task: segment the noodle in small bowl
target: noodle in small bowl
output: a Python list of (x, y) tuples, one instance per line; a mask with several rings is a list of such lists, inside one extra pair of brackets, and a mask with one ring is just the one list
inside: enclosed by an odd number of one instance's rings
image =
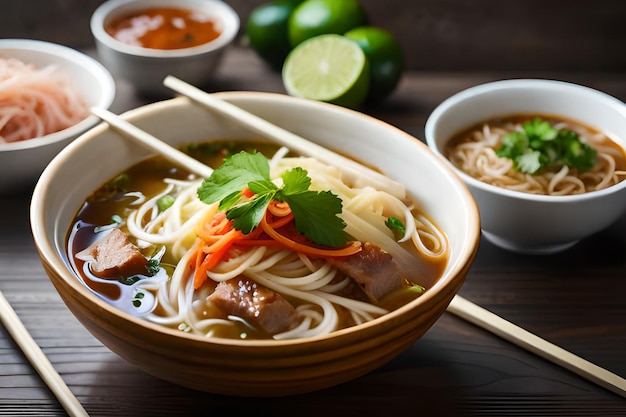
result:
[[(476, 86), (460, 92), (447, 99), (432, 112), (426, 123), (426, 139), (430, 148), (444, 159), (460, 175), (471, 191), (479, 207), (483, 236), (496, 245), (515, 252), (531, 254), (548, 254), (565, 250), (585, 238), (609, 226), (621, 216), (626, 207), (626, 105), (617, 99), (594, 89), (566, 82), (534, 79), (498, 81)], [(578, 166), (571, 155), (549, 158), (571, 147), (563, 144), (557, 153), (555, 142), (576, 136), (577, 140), (572, 147), (580, 158)], [(545, 138), (519, 152), (519, 159), (511, 155), (511, 145), (518, 139), (527, 144), (539, 137), (541, 128), (547, 132)]]
[(111, 75), (99, 62), (85, 54), (65, 46), (44, 41), (25, 39), (0, 39), (0, 193), (16, 192), (33, 186), (44, 168), (64, 146), (97, 123), (98, 119), (88, 113), (91, 106), (107, 108), (112, 104), (115, 96), (115, 84)]
[[(179, 172), (141, 147), (101, 124), (68, 146), (46, 169), (35, 188), (31, 207), (32, 231), (45, 269), (69, 309), (104, 345), (148, 373), (174, 383), (209, 392), (241, 396), (283, 396), (321, 389), (354, 379), (386, 363), (423, 335), (438, 319), (460, 287), (477, 251), (480, 230), (477, 207), (462, 180), (420, 141), (383, 122), (342, 107), (275, 94), (250, 92), (227, 92), (217, 96), (316, 143), (375, 167), (403, 186), (401, 192), (376, 189), (363, 177), (348, 179), (323, 161), (271, 151), (270, 173), (283, 169), (295, 175), (305, 169), (314, 189), (331, 191), (341, 197), (347, 233), (357, 240), (335, 250), (353, 250), (354, 242), (366, 249), (366, 242), (378, 242), (402, 268), (405, 279), (423, 286), (425, 290), (391, 306), (375, 305), (341, 290), (351, 282), (327, 257), (334, 255), (328, 245), (309, 247), (304, 240), (282, 245), (288, 228), (277, 225), (286, 207), (278, 203), (247, 241), (241, 235), (217, 262), (196, 285), (196, 273), (204, 263), (196, 263), (200, 247), (213, 237), (236, 235), (234, 228), (222, 234), (217, 232), (225, 227), (214, 206), (198, 200), (199, 178)], [(237, 145), (260, 139), (256, 134), (181, 97), (144, 106), (121, 116), (173, 146), (205, 142), (207, 147), (192, 145), (184, 149), (209, 149), (225, 138)], [(114, 234), (126, 236), (156, 259), (157, 271), (120, 279), (99, 278), (82, 255), (92, 239), (101, 242)], [(274, 331), (258, 323), (247, 311), (225, 314), (213, 297), (230, 282), (235, 282), (236, 294), (263, 287), (262, 294), (272, 293), (271, 299), (286, 299), (297, 307), (280, 318), (296, 318), (291, 327)], [(380, 220), (387, 209), (409, 206), (398, 212), (412, 238), (402, 245)], [(299, 182), (302, 176), (284, 174), (283, 183)], [(382, 274), (391, 276), (392, 265), (383, 260)], [(331, 226), (323, 220), (314, 229), (329, 230)], [(237, 153), (240, 158), (251, 158), (252, 153)], [(167, 200), (172, 203), (161, 209), (158, 203)], [(131, 203), (125, 210), (118, 204)], [(278, 233), (282, 240), (270, 240)]]

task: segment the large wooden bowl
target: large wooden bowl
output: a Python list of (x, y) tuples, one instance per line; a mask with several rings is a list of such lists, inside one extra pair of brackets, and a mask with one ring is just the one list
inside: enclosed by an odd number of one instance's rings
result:
[[(411, 196), (445, 231), (451, 243), (451, 258), (441, 279), (420, 298), (401, 308), (371, 322), (318, 338), (286, 341), (246, 341), (199, 337), (153, 324), (131, 316), (107, 304), (85, 288), (68, 267), (65, 241), (72, 219), (86, 197), (99, 186), (132, 164), (149, 155), (147, 151), (116, 133), (102, 123), (69, 145), (45, 170), (34, 191), (31, 209), (32, 232), (45, 269), (67, 306), (89, 331), (111, 350), (146, 372), (173, 383), (208, 392), (242, 396), (279, 396), (307, 392), (339, 384), (367, 373), (389, 361), (421, 337), (438, 319), (461, 286), (478, 247), (480, 232), (479, 217), (475, 203), (462, 181), (420, 141), (389, 125), (359, 113), (335, 106), (276, 94), (238, 92), (218, 94), (224, 99), (322, 145), (329, 147), (372, 165), (405, 184)], [(185, 98), (177, 98), (145, 106), (127, 113), (123, 117), (171, 144), (215, 138), (256, 137), (243, 128), (193, 104)]]

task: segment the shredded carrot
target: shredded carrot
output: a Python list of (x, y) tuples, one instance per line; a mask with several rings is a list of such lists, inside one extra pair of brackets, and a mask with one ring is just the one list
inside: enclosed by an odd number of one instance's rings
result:
[(265, 216), (261, 221), (260, 226), (266, 234), (283, 245), (287, 248), (297, 252), (313, 256), (324, 257), (336, 257), (349, 256), (359, 252), (361, 249), (361, 243), (358, 241), (353, 241), (343, 248), (337, 249), (323, 249), (310, 246), (305, 244), (299, 243), (281, 234), (269, 225)]
[(268, 222), (268, 225), (274, 229), (276, 229), (284, 226), (291, 222), (294, 218), (293, 214), (289, 212), (289, 214), (285, 216), (272, 221), (273, 222)]
[(227, 230), (228, 226), (228, 220), (226, 219), (226, 215), (222, 212), (218, 212), (210, 219), (202, 222), (196, 231), (197, 236), (201, 238), (204, 242), (215, 240), (215, 236), (224, 234)]
[(204, 220), (197, 231), (199, 242), (195, 255), (194, 288), (196, 289), (203, 285), (208, 277), (207, 273), (227, 257), (229, 250), (234, 246), (248, 247), (253, 246), (262, 246), (283, 247), (304, 254), (317, 257), (339, 257), (353, 255), (361, 250), (361, 243), (357, 241), (350, 243), (344, 247), (336, 249), (325, 249), (297, 242), (282, 234), (277, 230), (287, 225), (293, 221), (294, 217), (288, 204), (272, 200), (266, 213), (262, 218), (260, 225), (251, 232), (245, 235), (240, 231), (233, 228), (232, 221), (228, 219), (225, 212), (218, 212)]
[(198, 288), (207, 280), (207, 271), (211, 270), (221, 261), (223, 261), (232, 245), (239, 241), (253, 241), (258, 239), (262, 232), (262, 228), (257, 228), (250, 233), (246, 235), (232, 227), (232, 221), (228, 220), (224, 212), (217, 212), (214, 217), (201, 226), (197, 232), (197, 235), (200, 240), (196, 255), (194, 278), (194, 289)]
[(255, 195), (250, 188), (246, 187), (242, 190), (242, 196), (246, 198), (251, 198)]
[(236, 239), (241, 233), (239, 230), (232, 229), (216, 242), (207, 247), (203, 247), (198, 250), (198, 255), (196, 261), (196, 269), (194, 275), (194, 288), (197, 289), (207, 280), (207, 272), (216, 266), (224, 257)]
[(289, 215), (291, 212), (291, 208), (287, 202), (280, 202), (273, 199), (269, 204), (267, 209), (270, 214), (277, 217), (283, 217)]
[(234, 241), (234, 245), (238, 246), (251, 247), (257, 246), (278, 247), (285, 247), (282, 243), (270, 238), (261, 238), (259, 239), (242, 239), (235, 242)]
[(226, 213), (219, 212), (214, 215), (212, 219), (201, 226), (197, 232), (198, 237), (201, 241), (196, 256), (196, 268), (194, 274), (194, 288), (199, 288), (206, 280), (208, 271), (217, 265), (224, 257), (235, 240), (239, 239), (243, 236), (242, 232), (233, 228), (231, 221), (226, 218)]

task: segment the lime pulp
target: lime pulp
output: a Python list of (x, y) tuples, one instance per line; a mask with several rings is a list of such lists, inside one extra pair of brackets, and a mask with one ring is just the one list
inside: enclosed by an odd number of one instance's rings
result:
[(356, 43), (340, 35), (328, 34), (311, 38), (298, 45), (286, 58), (282, 73), (284, 86), (289, 94), (293, 96), (327, 102), (349, 107), (358, 107), (364, 101), (367, 96), (369, 84), (369, 64), (363, 51)]

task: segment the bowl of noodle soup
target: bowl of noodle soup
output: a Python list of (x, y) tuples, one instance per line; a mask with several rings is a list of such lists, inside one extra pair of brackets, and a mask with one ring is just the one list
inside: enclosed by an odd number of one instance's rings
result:
[(99, 62), (85, 54), (65, 46), (44, 41), (25, 39), (0, 39), (0, 193), (14, 192), (33, 186), (46, 165), (64, 146), (97, 123), (98, 119), (88, 111), (91, 106), (107, 108), (111, 105), (115, 96), (115, 84), (111, 75)]
[[(33, 235), (45, 269), (69, 309), (104, 345), (149, 374), (180, 385), (218, 394), (267, 397), (297, 394), (330, 387), (366, 374), (392, 359), (420, 337), (436, 322), (460, 287), (477, 251), (480, 230), (477, 208), (463, 181), (420, 141), (383, 122), (342, 107), (270, 93), (230, 92), (216, 95), (301, 136), (384, 172), (389, 189), (374, 186), (369, 177), (350, 177), (337, 166), (281, 148), (182, 97), (158, 102), (122, 114), (123, 118), (214, 168), (215, 178), (193, 174), (129, 141), (103, 123), (86, 133), (60, 153), (45, 170), (35, 188), (31, 208)], [(323, 243), (307, 231), (294, 233), (292, 220), (302, 219), (292, 193), (284, 194), (288, 207), (274, 199), (252, 231), (224, 220), (220, 204), (205, 199), (206, 187), (216, 183), (234, 165), (238, 174), (254, 166), (268, 166), (266, 173), (276, 188), (261, 178), (235, 194), (247, 204), (269, 189), (294, 189), (293, 181), (302, 185), (303, 174), (312, 181), (300, 197), (323, 198), (322, 211), (341, 199), (340, 217), (345, 221), (346, 242)], [(96, 268), (101, 245), (118, 239), (141, 251), (140, 262), (152, 264), (152, 271), (102, 273), (105, 269)], [(334, 228), (334, 220), (319, 220), (314, 213), (308, 216), (312, 226), (323, 234)], [(405, 225), (405, 232), (398, 235), (384, 224), (392, 216)], [(397, 274), (402, 279), (381, 292), (386, 275)], [(349, 261), (363, 259), (366, 273), (359, 275), (360, 265)]]
[[(530, 254), (548, 254), (565, 250), (584, 238), (602, 230), (616, 221), (626, 208), (626, 105), (621, 101), (602, 92), (580, 85), (558, 81), (534, 79), (498, 81), (476, 86), (457, 93), (440, 104), (428, 118), (425, 131), (429, 147), (455, 169), (470, 189), (479, 207), (483, 235), (494, 244), (511, 251)], [(538, 126), (551, 132), (541, 144), (556, 143), (555, 138), (578, 138), (572, 147), (582, 159), (578, 166), (570, 155), (551, 158), (557, 146), (547, 147), (544, 156), (529, 145), (536, 137)], [(529, 147), (519, 153), (521, 160), (510, 154), (511, 145), (519, 136)]]

